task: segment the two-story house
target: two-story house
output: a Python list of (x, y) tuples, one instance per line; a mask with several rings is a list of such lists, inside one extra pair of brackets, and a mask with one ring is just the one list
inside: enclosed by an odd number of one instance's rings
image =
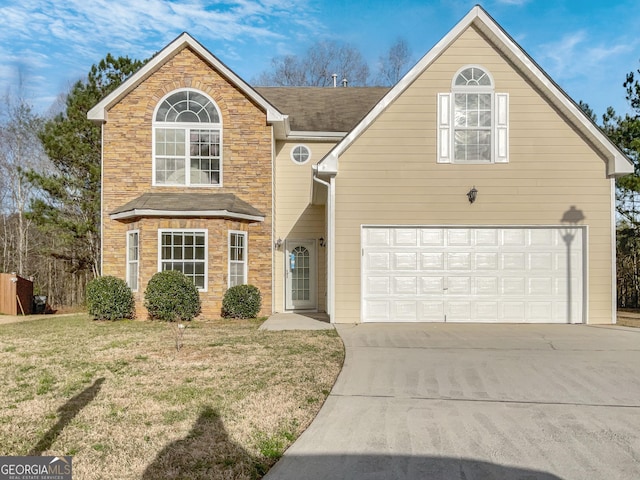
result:
[(144, 316), (143, 291), (154, 272), (177, 268), (193, 280), (201, 292), (204, 316), (218, 317), (226, 288), (243, 283), (256, 284), (263, 296), (262, 313), (306, 310), (327, 312), (332, 322), (417, 321), (611, 323), (615, 318), (615, 178), (633, 171), (629, 160), (534, 61), (480, 6), (475, 7), (392, 88), (253, 88), (185, 32), (89, 112), (89, 117), (103, 125), (102, 241), (102, 274), (125, 278), (136, 295), (138, 315)]

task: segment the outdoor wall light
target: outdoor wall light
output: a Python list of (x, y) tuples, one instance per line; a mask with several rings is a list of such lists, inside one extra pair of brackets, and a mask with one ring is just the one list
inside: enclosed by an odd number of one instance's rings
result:
[(274, 245), (275, 249), (279, 250), (281, 247), (283, 243), (283, 240), (280, 238), (278, 238), (274, 243)]
[(324, 237), (320, 237), (319, 239), (319, 243), (320, 247), (325, 247), (326, 245), (326, 243)]
[(473, 188), (466, 194), (470, 203), (474, 203), (476, 200), (477, 195), (478, 191), (474, 185)]

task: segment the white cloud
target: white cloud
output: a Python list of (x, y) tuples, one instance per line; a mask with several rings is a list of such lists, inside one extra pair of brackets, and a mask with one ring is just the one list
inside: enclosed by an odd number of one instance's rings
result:
[[(129, 0), (12, 0), (0, 7), (0, 17), (4, 20), (0, 35), (0, 51), (3, 55), (3, 65), (0, 69), (0, 92), (12, 81), (10, 64), (14, 59), (30, 71), (49, 78), (49, 82), (42, 85), (39, 96), (50, 98), (58, 93), (50, 90), (52, 84), (61, 85), (60, 76), (77, 78), (78, 72), (87, 72), (90, 65), (97, 62), (109, 52), (134, 58), (147, 58), (164, 46), (183, 31), (188, 31), (206, 46), (214, 42), (219, 51), (231, 54), (221, 60), (243, 56), (240, 50), (243, 44), (257, 44), (274, 46), (295, 36), (301, 22), (307, 24), (309, 36), (320, 30), (306, 5), (307, 1), (280, 0), (139, 0), (133, 2)], [(293, 20), (291, 11), (296, 12)]]
[(563, 36), (559, 41), (540, 45), (538, 58), (547, 65), (547, 70), (555, 79), (573, 78), (592, 74), (595, 69), (606, 69), (608, 65), (616, 61), (616, 57), (632, 52), (638, 41), (630, 41), (626, 39), (617, 40), (608, 45), (595, 43), (594, 39), (589, 37), (586, 31), (581, 30)]

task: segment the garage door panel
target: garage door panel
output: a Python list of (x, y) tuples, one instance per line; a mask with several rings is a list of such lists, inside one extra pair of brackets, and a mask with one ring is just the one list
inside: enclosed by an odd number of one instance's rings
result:
[(499, 282), (497, 277), (478, 277), (475, 279), (476, 283), (476, 295), (497, 295), (499, 291), (498, 286)]
[(551, 278), (547, 277), (539, 277), (535, 278), (529, 278), (528, 281), (527, 295), (536, 295), (547, 296), (553, 294), (553, 283)]
[(470, 246), (472, 237), (471, 230), (462, 228), (460, 229), (451, 229), (447, 230), (447, 244), (450, 246)]
[(468, 322), (471, 317), (471, 301), (446, 301), (447, 310), (446, 321), (457, 322)]
[(424, 228), (420, 230), (420, 242), (421, 246), (429, 246), (436, 247), (444, 245), (444, 230), (437, 228)]
[(452, 295), (458, 294), (463, 295), (471, 295), (471, 277), (449, 277), (447, 283), (447, 294)]
[(421, 301), (420, 304), (420, 309), (419, 314), (418, 321), (427, 322), (442, 322), (445, 316), (444, 303), (443, 301)]
[(387, 228), (378, 228), (374, 229), (368, 229), (365, 231), (366, 241), (367, 245), (371, 247), (379, 246), (384, 247), (390, 246), (390, 233), (391, 229)]
[(523, 296), (525, 293), (525, 277), (503, 277), (501, 283), (501, 295), (508, 295)]
[(390, 278), (386, 276), (382, 276), (378, 277), (368, 276), (366, 280), (365, 289), (365, 294), (376, 295), (380, 295), (387, 296), (391, 294), (390, 282)]
[(418, 292), (417, 285), (417, 277), (413, 276), (395, 276), (393, 284), (393, 293), (401, 295), (411, 295), (415, 296)]
[(527, 320), (531, 322), (549, 322), (553, 317), (554, 310), (553, 307), (553, 303), (549, 301), (532, 301), (527, 303)]
[(540, 270), (547, 271), (553, 268), (553, 255), (549, 252), (538, 252), (536, 253), (532, 253), (528, 255), (529, 261), (529, 270)]
[(499, 318), (499, 302), (495, 301), (487, 302), (478, 301), (474, 303), (474, 309), (475, 317), (478, 321), (487, 322), (497, 321)]
[(548, 229), (532, 229), (530, 232), (530, 245), (536, 247), (549, 247), (556, 246), (560, 237), (559, 235), (554, 235), (554, 232)]
[(447, 268), (451, 270), (471, 270), (471, 253), (463, 252), (458, 252), (456, 253), (447, 253)]
[(418, 300), (398, 300), (393, 302), (393, 309), (394, 319), (398, 321), (403, 322), (416, 321), (417, 317), (418, 309), (417, 310)]
[(417, 270), (417, 252), (409, 252), (405, 253), (397, 252), (392, 253), (392, 265), (395, 270)]
[(368, 252), (365, 257), (365, 264), (368, 271), (390, 271), (390, 254), (381, 252)]
[(424, 271), (443, 270), (445, 266), (444, 257), (444, 252), (423, 252), (420, 256), (420, 268)]
[(503, 270), (524, 270), (526, 267), (526, 257), (525, 253), (519, 252), (515, 252), (511, 253), (505, 253), (501, 255), (501, 264)]
[(417, 246), (417, 229), (413, 228), (408, 229), (398, 228), (394, 230), (393, 238), (394, 238), (393, 246)]
[(475, 230), (476, 240), (475, 245), (480, 247), (489, 246), (494, 247), (499, 245), (499, 229), (489, 229)]
[(366, 316), (367, 321), (377, 322), (388, 322), (392, 321), (391, 312), (391, 301), (379, 300), (366, 300), (363, 304), (363, 311)]
[[(577, 230), (572, 244), (570, 262), (560, 228), (436, 227), (363, 227), (362, 243), (363, 251), (362, 283), (363, 321), (410, 321), (547, 322), (567, 323), (569, 317), (573, 323), (582, 321), (583, 285), (582, 230)], [(571, 284), (571, 296), (567, 291), (567, 284)], [(566, 306), (571, 297), (571, 309)]]
[(483, 253), (475, 253), (475, 266), (476, 270), (497, 270), (499, 263), (499, 258), (498, 253), (481, 252)]
[(520, 229), (502, 229), (502, 245), (507, 247), (512, 246), (522, 247), (526, 245), (526, 235), (524, 230)]
[(444, 277), (440, 276), (428, 276), (430, 277), (423, 276), (420, 280), (421, 289), (419, 293), (423, 295), (442, 295), (444, 288)]

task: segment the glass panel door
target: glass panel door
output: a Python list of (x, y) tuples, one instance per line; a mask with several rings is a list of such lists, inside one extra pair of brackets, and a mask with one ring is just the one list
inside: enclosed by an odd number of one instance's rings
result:
[(305, 241), (287, 241), (287, 247), (285, 251), (286, 273), (286, 306), (288, 310), (303, 309), (312, 309), (316, 308), (316, 296), (317, 298), (315, 279), (316, 274), (315, 261), (315, 240), (309, 240)]

